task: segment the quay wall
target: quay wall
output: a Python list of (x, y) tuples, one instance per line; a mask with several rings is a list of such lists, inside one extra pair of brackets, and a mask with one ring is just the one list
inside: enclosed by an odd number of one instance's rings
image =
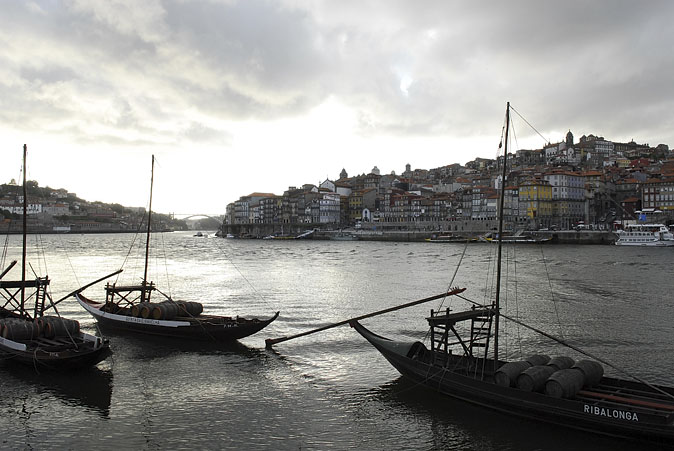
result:
[[(337, 229), (327, 228), (325, 224), (251, 224), (225, 225), (223, 235), (231, 234), (237, 237), (252, 238), (261, 238), (272, 235), (279, 236), (296, 236), (310, 230), (315, 232), (306, 238), (322, 240), (328, 240), (345, 233), (356, 236), (359, 240), (401, 242), (418, 242), (444, 234), (449, 233), (460, 236), (476, 238), (489, 232), (493, 232), (497, 225), (495, 221), (475, 222), (454, 222), (447, 224), (415, 224), (415, 227), (405, 227), (397, 223), (370, 223), (360, 228)], [(580, 231), (571, 230), (567, 231), (533, 231), (525, 233), (538, 238), (552, 238), (550, 244), (612, 244), (616, 238), (615, 234), (609, 231), (584, 230)]]

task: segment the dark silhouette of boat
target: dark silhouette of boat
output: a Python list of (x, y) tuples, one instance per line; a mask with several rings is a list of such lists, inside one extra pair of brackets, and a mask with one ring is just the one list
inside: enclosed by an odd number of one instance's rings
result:
[[(147, 272), (148, 266), (152, 210), (152, 189), (154, 170), (154, 155), (152, 161), (152, 171), (145, 253), (145, 268), (141, 285), (120, 286), (108, 283), (105, 288), (106, 297), (104, 302), (98, 302), (88, 298), (78, 292), (75, 296), (81, 306), (96, 319), (101, 329), (191, 340), (222, 342), (236, 340), (252, 335), (266, 327), (278, 317), (279, 311), (268, 318), (261, 319), (257, 318), (234, 317), (204, 314), (202, 303), (176, 301), (159, 290), (153, 282), (148, 282)], [(155, 301), (154, 297), (159, 297), (159, 301)]]
[[(674, 442), (674, 388), (653, 385), (629, 374), (606, 361), (590, 354), (560, 339), (523, 323), (502, 313), (500, 307), (501, 251), (502, 240), (499, 239), (495, 299), (485, 306), (465, 299), (474, 305), (463, 311), (432, 311), (427, 320), (430, 327), (430, 349), (420, 341), (411, 342), (391, 340), (368, 330), (356, 319), (350, 321), (351, 326), (371, 344), (405, 377), (440, 393), (509, 415), (600, 434), (671, 446)], [(533, 355), (519, 361), (507, 361), (499, 358), (499, 323), (501, 319), (508, 320), (530, 329), (590, 358), (577, 361), (565, 356), (551, 358), (545, 355)], [(509, 102), (506, 110), (505, 147), (503, 162), (503, 180), (506, 180), (509, 120), (511, 108)], [(604, 376), (604, 366), (608, 366), (629, 378), (623, 379)], [(503, 193), (501, 193), (498, 237), (502, 237), (503, 223)]]
[(48, 291), (50, 280), (48, 276), (41, 277), (36, 275), (32, 280), (26, 280), (26, 239), (27, 227), (26, 223), (27, 207), (26, 176), (26, 161), (27, 145), (23, 146), (23, 234), (21, 276), (20, 280), (1, 280), (15, 265), (16, 261), (12, 262), (0, 275), (0, 360), (10, 364), (15, 362), (31, 366), (38, 370), (47, 369), (72, 369), (95, 365), (110, 354), (109, 344), (107, 340), (81, 331), (78, 321), (61, 317), (56, 306), (70, 295), (54, 302)]

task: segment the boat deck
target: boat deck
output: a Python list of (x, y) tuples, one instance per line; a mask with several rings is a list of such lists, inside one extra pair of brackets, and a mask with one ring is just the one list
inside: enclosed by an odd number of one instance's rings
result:
[(50, 338), (40, 337), (34, 340), (29, 340), (23, 341), (29, 349), (39, 349), (45, 352), (60, 352), (72, 348), (77, 345), (82, 345), (86, 342), (77, 336), (70, 337), (64, 336), (62, 337), (58, 337)]
[(664, 417), (666, 424), (674, 421), (674, 394), (669, 390), (661, 388), (665, 393), (660, 392), (648, 386), (641, 384), (628, 384), (624, 381), (618, 381), (605, 377), (599, 385), (583, 389), (576, 395), (575, 399), (600, 407), (615, 409), (620, 408), (628, 408), (635, 412)]

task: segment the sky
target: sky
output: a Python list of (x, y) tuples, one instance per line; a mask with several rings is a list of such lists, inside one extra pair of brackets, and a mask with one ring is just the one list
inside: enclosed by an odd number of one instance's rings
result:
[(517, 148), (540, 148), (547, 142), (561, 142), (569, 129), (576, 136), (594, 134), (615, 141), (674, 145), (674, 2), (606, 0), (529, 1), (513, 0), (506, 2), (359, 0), (319, 1), (285, 0), (4, 0), (0, 6), (0, 184), (21, 179), (21, 146), (28, 144), (28, 178), (53, 188), (65, 188), (83, 199), (147, 207), (151, 154), (156, 157), (153, 209), (166, 214), (224, 214), (227, 204), (255, 191), (281, 194), (290, 187), (336, 179), (343, 168), (350, 176), (369, 173), (375, 165), (384, 173), (401, 173), (409, 162), (413, 170), (496, 157), (508, 100), (542, 137), (522, 122), (514, 124)]

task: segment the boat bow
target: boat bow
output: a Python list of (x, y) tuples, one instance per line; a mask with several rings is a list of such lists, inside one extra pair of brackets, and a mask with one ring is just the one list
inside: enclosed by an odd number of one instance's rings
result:
[(420, 350), (426, 350), (425, 345), (419, 341), (410, 342), (394, 341), (382, 336), (376, 334), (365, 327), (356, 320), (353, 320), (348, 323), (351, 326), (386, 357), (391, 354), (411, 358), (419, 353)]

